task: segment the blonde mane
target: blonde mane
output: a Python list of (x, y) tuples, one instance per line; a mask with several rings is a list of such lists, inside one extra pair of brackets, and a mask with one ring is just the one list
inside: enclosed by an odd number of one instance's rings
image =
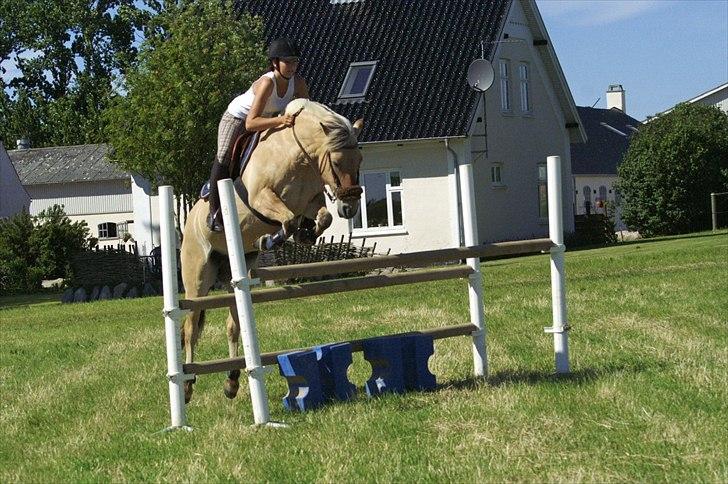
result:
[(353, 128), (351, 123), (348, 119), (322, 104), (306, 99), (299, 98), (292, 101), (286, 107), (286, 114), (294, 114), (298, 112), (302, 109), (306, 112), (311, 115), (319, 122), (329, 129), (329, 134), (324, 142), (326, 150), (335, 151), (345, 148), (355, 147), (357, 143), (356, 137), (353, 133)]

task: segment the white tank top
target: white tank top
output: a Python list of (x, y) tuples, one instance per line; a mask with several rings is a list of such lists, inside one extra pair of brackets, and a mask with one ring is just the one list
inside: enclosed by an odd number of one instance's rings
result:
[[(284, 111), (288, 103), (293, 100), (295, 83), (295, 76), (290, 79), (287, 90), (283, 97), (279, 97), (275, 75), (272, 70), (260, 77), (265, 77), (272, 78), (274, 85), (274, 89), (267, 101), (261, 114), (262, 117), (272, 117)], [(227, 111), (236, 118), (245, 119), (250, 111), (254, 100), (255, 94), (252, 86), (243, 94), (238, 96), (232, 100), (228, 106)]]

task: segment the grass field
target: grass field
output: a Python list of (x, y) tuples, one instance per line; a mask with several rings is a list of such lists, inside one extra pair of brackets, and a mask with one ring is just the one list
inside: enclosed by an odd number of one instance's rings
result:
[[(161, 298), (62, 305), (40, 298), (0, 298), (0, 482), (194, 481), (522, 481), (728, 481), (728, 233), (720, 232), (566, 253), (567, 286), (573, 375), (554, 378), (552, 339), (542, 331), (551, 322), (548, 256), (486, 262), (483, 268), (491, 375), (487, 382), (471, 379), (472, 357), (468, 338), (439, 341), (429, 367), (438, 377), (438, 390), (335, 404), (302, 415), (284, 412), (280, 399), (285, 393), (285, 381), (274, 373), (267, 377), (273, 419), (292, 424), (288, 429), (254, 428), (246, 384), (235, 401), (222, 395), (223, 374), (198, 377), (194, 398), (186, 409), (194, 432), (154, 433), (169, 424)], [(468, 322), (467, 293), (464, 281), (447, 281), (256, 305), (256, 314), (263, 351)], [(212, 311), (198, 351), (199, 361), (227, 356), (223, 311)], [(368, 376), (368, 364), (357, 353), (349, 376), (360, 387)]]

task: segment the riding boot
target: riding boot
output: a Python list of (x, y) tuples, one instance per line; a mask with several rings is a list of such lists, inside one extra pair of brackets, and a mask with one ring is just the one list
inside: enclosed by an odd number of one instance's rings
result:
[(229, 173), (227, 167), (220, 163), (214, 161), (212, 168), (210, 177), (209, 208), (209, 212), (207, 220), (208, 227), (211, 231), (220, 232), (224, 230), (222, 215), (220, 207), (220, 201), (217, 183), (219, 180), (229, 178)]

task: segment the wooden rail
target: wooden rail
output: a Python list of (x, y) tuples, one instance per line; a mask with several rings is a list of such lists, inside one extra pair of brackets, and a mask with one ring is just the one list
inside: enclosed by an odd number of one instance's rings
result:
[(550, 250), (554, 245), (549, 238), (495, 243), (471, 247), (461, 247), (393, 255), (300, 264), (293, 265), (258, 268), (253, 271), (254, 276), (264, 280), (281, 280), (304, 277), (331, 275), (353, 272), (365, 272), (377, 269), (392, 267), (422, 267), (434, 264), (476, 257), (494, 257), (535, 253)]
[[(399, 273), (373, 275), (354, 278), (315, 282), (251, 291), (252, 302), (264, 302), (359, 290), (423, 282), (468, 277), (473, 271), (469, 266), (454, 266), (444, 268), (430, 269)], [(202, 310), (235, 306), (235, 294), (224, 294), (179, 300), (179, 308), (190, 310)]]
[[(246, 366), (244, 357), (239, 357), (202, 362), (187, 363), (183, 365), (183, 373), (188, 374), (200, 375), (235, 370), (244, 369)], [(388, 336), (397, 336), (411, 334), (424, 334), (431, 335), (435, 340), (453, 337), (470, 335), (478, 329), (475, 325), (471, 324), (458, 325), (397, 334)], [(261, 354), (261, 364), (265, 366), (277, 364), (277, 359), (278, 355), (299, 351), (311, 350), (313, 347), (305, 348), (283, 350)], [(371, 337), (361, 339), (346, 341), (352, 345), (352, 352), (359, 352), (363, 351), (363, 342)]]

